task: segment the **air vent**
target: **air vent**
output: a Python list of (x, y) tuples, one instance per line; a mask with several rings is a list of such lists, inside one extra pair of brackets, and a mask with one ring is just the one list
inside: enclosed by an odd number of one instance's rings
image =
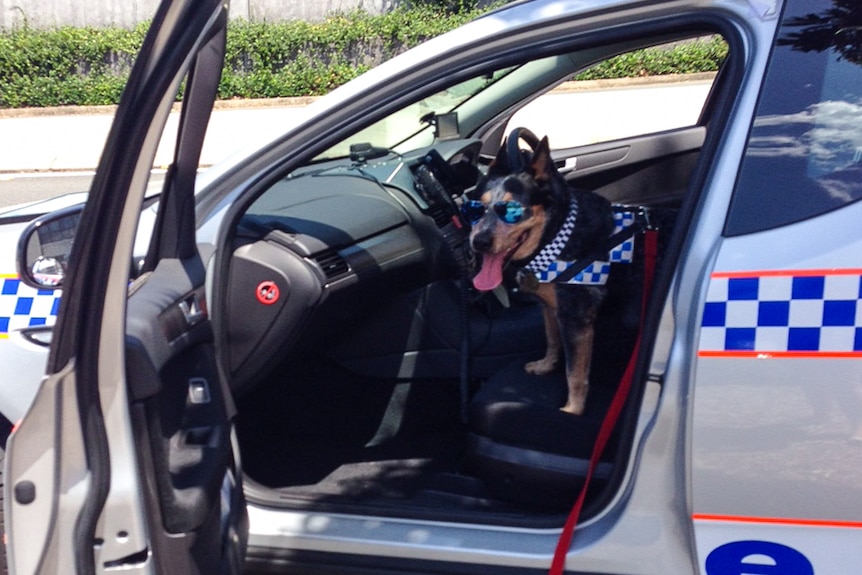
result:
[(431, 205), (426, 214), (433, 219), (438, 228), (442, 228), (452, 221), (451, 217), (443, 206), (437, 205)]
[(323, 271), (328, 279), (332, 279), (348, 272), (349, 267), (345, 259), (335, 250), (330, 250), (317, 255), (313, 258)]

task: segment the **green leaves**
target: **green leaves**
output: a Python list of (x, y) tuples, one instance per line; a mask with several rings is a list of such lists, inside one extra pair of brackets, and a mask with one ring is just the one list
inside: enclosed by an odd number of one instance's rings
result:
[(229, 26), (225, 68), (219, 94), (221, 98), (257, 98), (293, 96), (322, 95), (379, 63), (429, 38), (447, 31), (480, 14), (480, 10), (468, 9), (451, 15), (440, 7), (421, 5), (410, 9), (400, 8), (383, 15), (373, 15), (361, 10), (334, 14), (320, 22), (290, 21), (271, 23), (235, 21)]
[[(225, 67), (219, 93), (220, 98), (265, 98), (324, 94), (377, 64), (417, 44), (479, 15), (481, 10), (465, 5), (453, 13), (452, 7), (421, 4), (409, 9), (399, 8), (384, 15), (373, 15), (361, 10), (335, 14), (320, 22), (290, 21), (269, 23), (234, 20), (229, 25)], [(26, 26), (0, 31), (0, 108), (116, 104), (147, 28), (145, 23), (132, 30), (117, 28), (96, 29), (63, 27), (49, 30), (36, 30)]]
[(727, 54), (728, 46), (722, 38), (715, 36), (673, 45), (646, 49), (623, 54), (594, 66), (577, 76), (576, 80), (589, 80), (640, 77), (673, 74), (686, 74), (702, 72), (716, 71)]
[[(231, 21), (228, 30), (225, 67), (218, 94), (221, 99), (240, 99), (322, 95), (376, 65), (427, 39), (452, 29), (480, 15), (483, 11), (467, 0), (415, 2), (410, 8), (400, 7), (386, 14), (373, 15), (359, 9), (344, 13), (337, 13), (320, 22), (293, 21), (265, 22)], [(63, 28), (36, 30), (26, 26), (0, 31), (0, 108), (116, 104), (136, 55), (142, 43), (148, 24), (144, 23), (131, 30), (119, 28)], [(578, 79), (613, 78), (716, 70), (728, 48), (721, 39), (710, 38), (664, 48), (647, 49), (618, 57), (587, 70)]]
[(48, 30), (36, 30), (25, 27), (0, 32), (0, 108), (71, 105), (95, 105), (116, 103), (146, 30), (143, 25), (132, 30), (112, 28), (105, 29), (64, 27)]

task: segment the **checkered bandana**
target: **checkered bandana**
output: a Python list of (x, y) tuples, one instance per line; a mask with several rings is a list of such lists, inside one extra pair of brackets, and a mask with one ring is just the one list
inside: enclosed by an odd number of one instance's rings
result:
[(61, 290), (37, 290), (24, 285), (17, 276), (11, 275), (0, 275), (0, 338), (7, 338), (10, 332), (27, 327), (42, 326), (50, 326), (55, 322), (59, 306)]
[(765, 357), (799, 356), (822, 357), (831, 355), (862, 356), (862, 278), (858, 270), (825, 270), (821, 272), (767, 272), (747, 274), (713, 274), (710, 282), (701, 325), (699, 351), (702, 356), (746, 356)]
[(568, 242), (574, 229), (576, 221), (578, 208), (576, 200), (572, 198), (568, 215), (556, 237), (542, 248), (538, 254), (525, 266), (526, 269), (537, 274), (543, 272), (557, 262), (557, 258)]
[[(554, 281), (557, 276), (576, 263), (556, 260), (569, 238), (574, 227), (577, 211), (577, 203), (573, 200), (569, 215), (560, 232), (554, 240), (550, 243), (527, 265), (526, 269), (534, 273), (540, 283), (549, 283)], [(595, 261), (570, 279), (565, 283), (584, 285), (605, 285), (608, 281), (611, 263), (629, 263), (633, 260), (634, 244), (634, 236), (613, 247), (607, 261)], [(634, 224), (635, 220), (635, 212), (626, 212), (614, 211), (615, 228), (613, 235)], [(550, 246), (554, 246), (554, 250), (548, 250)], [(571, 219), (571, 226), (566, 227)]]

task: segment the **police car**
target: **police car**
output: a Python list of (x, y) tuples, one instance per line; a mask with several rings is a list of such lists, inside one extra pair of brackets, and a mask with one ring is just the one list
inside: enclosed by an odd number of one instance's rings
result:
[[(862, 72), (862, 14), (854, 2), (835, 0), (530, 1), (514, 3), (395, 58), (315, 103), (307, 120), (277, 139), (198, 174), (198, 160), (224, 54), (227, 7), (222, 1), (164, 0), (135, 65), (86, 203), (16, 224), (18, 270), (4, 270), (2, 341), (8, 372), (0, 412), (17, 423), (7, 442), (4, 495), (5, 538), (9, 573), (598, 573), (731, 575), (743, 573), (848, 574), (862, 565), (862, 233)], [(611, 265), (607, 298), (597, 319), (587, 412), (578, 417), (560, 411), (563, 374), (529, 375), (522, 365), (543, 352), (544, 335), (539, 307), (509, 282), (494, 294), (477, 294), (468, 284), (473, 263), (459, 206), (529, 105), (592, 66), (685, 42), (707, 42), (719, 38), (728, 53), (691, 122), (580, 141), (552, 140), (554, 160), (571, 185), (601, 194), (634, 220), (631, 262)], [(179, 86), (185, 89), (175, 159), (157, 197), (146, 190), (156, 148)], [(599, 108), (561, 110), (554, 119), (573, 134)]]

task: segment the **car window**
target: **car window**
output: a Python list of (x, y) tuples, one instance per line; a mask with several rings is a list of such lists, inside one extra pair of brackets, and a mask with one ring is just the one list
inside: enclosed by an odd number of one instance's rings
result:
[(350, 155), (350, 146), (356, 144), (370, 144), (377, 147), (397, 150), (403, 143), (410, 142), (408, 148), (431, 145), (435, 136), (432, 119), (437, 116), (454, 112), (464, 103), (495, 84), (511, 72), (513, 68), (506, 68), (475, 77), (454, 85), (411, 104), (387, 116), (323, 152), (314, 159), (321, 160), (346, 157)]
[[(560, 149), (592, 144), (696, 125), (715, 77), (712, 72), (612, 79), (592, 79), (602, 75), (590, 72), (614, 68), (614, 62), (637, 60), (647, 54), (673, 49), (681, 42), (673, 42), (641, 50), (624, 53), (611, 59), (601, 61), (528, 104), (514, 115), (510, 121), (506, 133), (516, 126), (530, 126), (536, 134), (548, 134), (552, 149)], [(693, 38), (686, 42), (722, 43), (718, 37)], [(612, 109), (613, 115), (594, 113), (598, 109)], [(674, 114), (663, 113), (673, 107)]]
[(859, 12), (841, 14), (829, 0), (813, 0), (791, 4), (784, 15), (749, 138), (725, 230), (726, 235), (733, 236), (769, 229), (816, 216), (859, 199), (862, 195), (862, 163), (862, 78), (859, 33), (862, 16)]

